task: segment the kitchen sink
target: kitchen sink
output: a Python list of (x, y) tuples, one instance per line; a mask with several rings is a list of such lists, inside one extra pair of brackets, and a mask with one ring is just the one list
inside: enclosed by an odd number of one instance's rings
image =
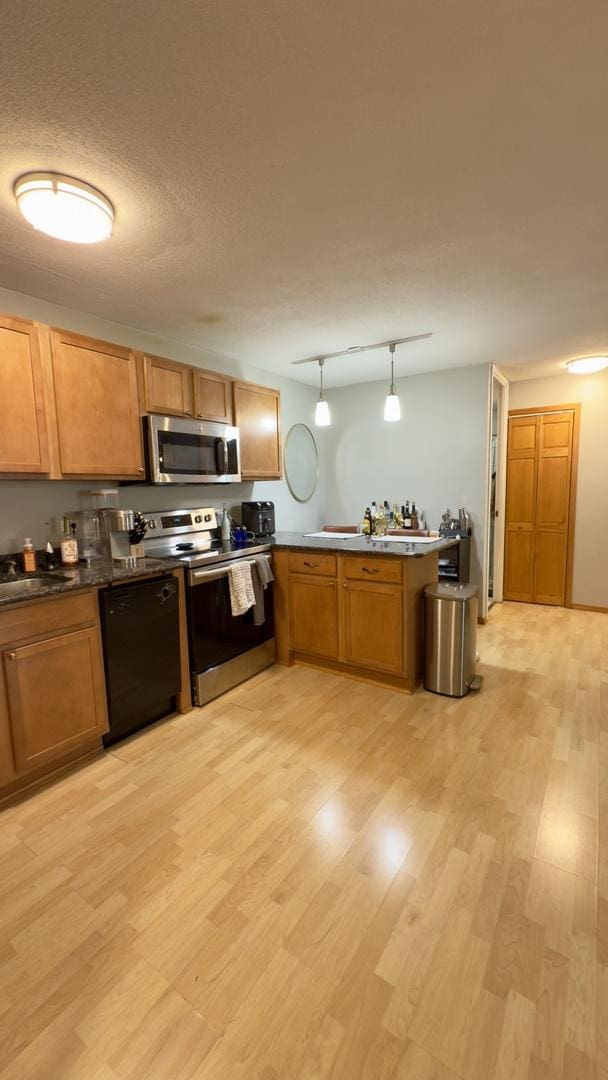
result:
[(69, 580), (69, 578), (63, 575), (38, 574), (33, 576), (25, 578), (8, 579), (4, 576), (4, 580), (0, 579), (0, 599), (16, 598), (25, 595), (35, 594), (40, 591), (53, 584), (57, 584)]

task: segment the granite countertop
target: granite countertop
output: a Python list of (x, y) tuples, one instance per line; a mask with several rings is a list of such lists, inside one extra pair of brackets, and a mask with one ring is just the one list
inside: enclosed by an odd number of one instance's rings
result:
[(368, 538), (360, 534), (354, 534), (348, 539), (334, 539), (330, 533), (325, 537), (308, 537), (303, 533), (279, 532), (274, 535), (274, 547), (292, 550), (314, 550), (341, 553), (352, 553), (370, 555), (377, 554), (400, 557), (423, 557), (428, 554), (444, 550), (457, 544), (459, 540), (438, 538), (435, 543), (418, 544), (413, 540), (407, 543), (387, 541), (383, 538)]
[(18, 580), (26, 580), (40, 574), (48, 575), (54, 581), (45, 581), (42, 588), (33, 592), (27, 592), (12, 596), (0, 597), (0, 608), (10, 605), (94, 587), (110, 586), (142, 577), (167, 574), (179, 567), (175, 560), (169, 559), (139, 558), (135, 567), (126, 567), (107, 559), (92, 560), (90, 568), (86, 568), (83, 564), (76, 568), (61, 567), (52, 571), (46, 571), (41, 565), (35, 575), (20, 573), (15, 576), (0, 575), (0, 584)]

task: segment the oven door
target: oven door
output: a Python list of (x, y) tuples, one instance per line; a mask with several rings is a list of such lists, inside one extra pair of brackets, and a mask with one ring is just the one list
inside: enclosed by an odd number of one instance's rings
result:
[(272, 641), (274, 651), (274, 621), (272, 581), (263, 592), (265, 617), (262, 625), (255, 625), (253, 609), (240, 616), (231, 615), (228, 575), (229, 567), (224, 565), (216, 568), (192, 570), (189, 575), (189, 586), (187, 590), (190, 658), (191, 670), (195, 676), (225, 664), (246, 653)]
[(149, 478), (154, 483), (226, 483), (240, 481), (240, 453), (238, 428), (218, 423), (176, 419), (171, 417), (149, 416), (147, 420), (148, 436)]

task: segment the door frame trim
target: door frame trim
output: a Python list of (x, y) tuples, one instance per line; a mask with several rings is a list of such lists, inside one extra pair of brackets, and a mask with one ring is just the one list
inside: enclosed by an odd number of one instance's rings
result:
[(576, 607), (572, 602), (573, 563), (576, 514), (576, 501), (580, 432), (581, 403), (568, 403), (560, 405), (541, 406), (515, 409), (508, 409), (508, 417), (535, 415), (569, 411), (573, 411), (573, 424), (571, 466), (569, 494), (569, 516), (567, 534), (567, 552), (565, 586), (564, 607), (569, 608)]

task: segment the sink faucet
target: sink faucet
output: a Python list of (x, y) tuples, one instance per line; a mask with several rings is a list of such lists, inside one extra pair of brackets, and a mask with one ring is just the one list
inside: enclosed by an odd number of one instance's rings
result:
[(16, 561), (13, 557), (6, 560), (7, 571), (7, 575), (13, 577), (11, 576), (16, 576)]

